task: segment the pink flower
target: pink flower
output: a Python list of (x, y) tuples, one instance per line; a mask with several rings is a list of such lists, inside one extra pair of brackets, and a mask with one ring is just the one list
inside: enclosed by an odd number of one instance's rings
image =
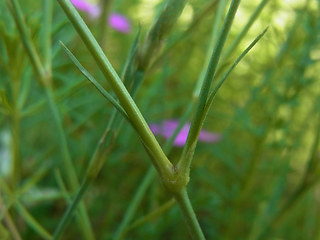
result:
[(73, 5), (80, 10), (88, 13), (91, 17), (96, 18), (100, 16), (101, 10), (100, 6), (97, 4), (93, 4), (84, 0), (70, 0)]
[[(118, 13), (111, 13), (108, 18), (108, 23), (110, 27), (120, 32), (125, 33), (130, 33), (131, 31), (131, 25), (129, 21), (125, 16)], [(85, 0), (70, 0), (73, 5), (78, 9), (82, 11), (86, 12), (93, 18), (97, 18), (100, 16), (101, 12), (101, 7), (97, 4), (93, 4)]]
[(108, 21), (109, 25), (116, 30), (123, 33), (130, 33), (131, 31), (131, 27), (130, 23), (126, 17), (118, 13), (111, 13), (109, 16)]
[[(150, 128), (154, 135), (160, 135), (167, 139), (171, 137), (175, 130), (178, 126), (179, 122), (178, 120), (166, 120), (159, 124), (150, 124)], [(186, 123), (182, 128), (178, 134), (174, 141), (174, 145), (176, 146), (183, 147), (186, 142), (188, 134), (190, 127), (190, 123)], [(221, 137), (220, 134), (212, 133), (202, 130), (199, 135), (199, 141), (206, 142), (215, 142), (219, 141)]]

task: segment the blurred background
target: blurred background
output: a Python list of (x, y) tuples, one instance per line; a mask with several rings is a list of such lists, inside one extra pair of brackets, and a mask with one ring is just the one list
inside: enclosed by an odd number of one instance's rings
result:
[[(269, 25), (268, 32), (239, 64), (218, 92), (204, 125), (206, 131), (221, 135), (220, 141), (212, 143), (199, 142), (191, 170), (191, 180), (188, 186), (190, 198), (207, 239), (320, 239), (320, 190), (318, 182), (320, 175), (319, 122), (320, 92), (320, 21), (318, 0), (247, 0), (241, 2), (221, 59), (213, 86), (246, 47)], [(0, 1), (0, 240), (16, 239), (12, 231), (16, 230), (23, 239), (49, 239), (74, 193), (65, 183), (69, 180), (63, 173), (61, 143), (52, 112), (43, 87), (36, 78), (8, 5), (8, 1)], [(231, 1), (207, 0), (189, 0), (177, 22), (153, 59), (136, 96), (136, 102), (148, 123), (158, 123), (171, 119), (180, 120), (192, 98), (196, 83), (204, 70), (226, 13)], [(66, 44), (82, 64), (107, 90), (111, 90), (90, 54), (57, 2), (53, 1), (50, 56), (52, 75), (51, 88), (66, 138), (70, 155), (79, 179), (85, 174), (91, 157), (114, 109), (81, 74), (63, 51), (59, 42)], [(132, 127), (125, 121), (117, 137), (112, 143), (104, 167), (85, 195), (84, 200), (96, 239), (112, 239), (139, 185), (151, 165), (150, 160)], [(133, 43), (138, 35), (141, 47), (150, 28), (167, 1), (155, 0), (105, 0), (100, 2), (87, 0), (91, 8), (78, 10), (120, 76)], [(123, 239), (188, 239), (188, 233), (178, 207), (174, 204), (152, 216), (147, 215), (164, 205), (171, 197), (156, 177), (147, 190), (132, 220), (123, 235)], [(41, 57), (45, 57), (47, 49), (40, 44), (45, 31), (43, 27), (43, 1), (19, 1), (32, 40)], [(82, 234), (81, 225), (74, 217), (62, 239), (90, 239)], [(175, 145), (168, 155), (172, 163), (179, 159), (182, 148)], [(161, 146), (165, 144), (166, 138), (157, 136)], [(238, 38), (247, 26), (245, 36)], [(219, 8), (223, 16), (217, 18)], [(257, 16), (248, 23), (256, 11)], [(11, 218), (13, 227), (9, 227)]]

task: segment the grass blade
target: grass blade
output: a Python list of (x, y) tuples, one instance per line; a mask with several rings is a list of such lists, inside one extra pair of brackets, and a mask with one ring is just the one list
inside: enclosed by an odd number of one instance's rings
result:
[[(121, 221), (118, 228), (115, 233), (113, 239), (115, 240), (119, 240), (126, 230), (128, 225), (134, 216), (145, 194), (147, 189), (155, 178), (156, 176), (156, 170), (151, 166), (140, 183), (132, 199), (129, 204), (124, 216)], [(166, 142), (163, 148), (166, 154), (170, 152), (173, 146), (174, 141), (182, 128), (185, 124), (189, 118), (194, 109), (194, 105), (195, 104), (191, 103), (184, 113), (179, 122), (177, 127), (174, 131), (172, 135)]]
[(243, 38), (247, 33), (258, 17), (266, 5), (269, 1), (270, 0), (262, 0), (250, 17), (250, 18), (244, 27), (233, 42), (229, 48), (228, 46), (228, 48), (223, 56), (223, 60), (227, 60), (227, 59), (239, 44)]
[(170, 32), (173, 26), (182, 12), (187, 1), (185, 0), (167, 0), (166, 4), (158, 18), (154, 22), (149, 32), (141, 50), (139, 62), (138, 67), (139, 70), (145, 71), (147, 70), (155, 55), (161, 48), (163, 42), (165, 38)]
[(95, 60), (106, 79), (110, 82), (111, 87), (117, 96), (121, 105), (125, 110), (132, 123), (143, 141), (151, 151), (155, 160), (153, 163), (159, 172), (160, 176), (165, 179), (172, 178), (172, 165), (165, 154), (163, 152), (160, 146), (148, 126), (140, 111), (127, 90), (106, 56), (83, 20), (70, 2), (66, 0), (57, 0), (82, 39)]
[(81, 64), (68, 48), (61, 42), (60, 43), (60, 44), (67, 55), (75, 65), (80, 71), (96, 88), (117, 110), (122, 114), (122, 116), (128, 119), (128, 117), (125, 111), (124, 110), (116, 100), (99, 84), (95, 79)]
[(139, 219), (132, 223), (127, 229), (127, 231), (129, 231), (148, 222), (153, 220), (158, 217), (162, 214), (170, 209), (175, 203), (176, 202), (174, 198), (172, 198), (153, 211)]
[(215, 87), (210, 93), (205, 107), (205, 113), (207, 114), (212, 103), (216, 94), (224, 82), (228, 77), (233, 70), (237, 65), (246, 55), (256, 44), (264, 35), (267, 32), (268, 28), (268, 27), (263, 30), (241, 54), (234, 62), (219, 82)]
[(202, 125), (202, 121), (205, 117), (204, 110), (207, 100), (211, 84), (213, 80), (215, 72), (217, 68), (222, 50), (226, 41), (228, 35), (231, 28), (232, 23), (240, 3), (240, 0), (233, 0), (230, 6), (229, 10), (219, 37), (211, 58), (204, 81), (203, 82), (197, 104), (196, 111), (195, 115), (191, 123), (190, 129), (186, 143), (181, 157), (179, 162), (177, 166), (180, 172), (185, 175), (185, 178), (189, 179), (190, 167), (197, 141)]
[[(7, 0), (9, 6), (8, 7), (12, 15), (13, 16), (19, 32), (20, 32), (21, 38), (34, 70), (40, 80), (43, 80), (43, 66), (41, 62), (40, 58), (33, 43), (29, 32), (25, 22), (23, 18), (23, 15), (19, 4), (17, 0), (10, 0), (11, 4), (9, 4), (9, 0)], [(40, 82), (43, 84), (46, 82), (42, 81)]]

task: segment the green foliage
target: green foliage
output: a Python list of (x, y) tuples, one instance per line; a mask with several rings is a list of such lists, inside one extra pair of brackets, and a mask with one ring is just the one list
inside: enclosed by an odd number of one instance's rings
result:
[[(4, 0), (0, 5), (0, 239), (189, 239), (276, 239), (320, 239), (319, 194), (320, 162), (320, 84), (319, 73), (320, 47), (320, 2), (315, 0), (283, 1), (254, 0), (242, 1), (203, 0), (177, 1), (103, 1), (101, 17), (94, 19), (85, 12), (78, 13), (68, 0)], [(179, 124), (170, 139), (155, 138), (147, 124), (178, 118)], [(105, 21), (108, 14), (119, 11), (131, 20), (132, 33), (124, 34), (116, 31)], [(196, 143), (202, 127), (221, 134), (221, 140), (216, 143)], [(174, 140), (186, 122), (191, 122), (191, 129), (184, 150), (174, 145)]]

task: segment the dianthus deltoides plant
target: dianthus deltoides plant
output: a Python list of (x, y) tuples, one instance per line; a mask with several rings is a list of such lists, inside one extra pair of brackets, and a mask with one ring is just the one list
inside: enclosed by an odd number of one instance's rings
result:
[[(319, 99), (319, 76), (313, 73), (319, 70), (319, 59), (320, 1), (305, 0), (296, 12), (292, 13), (293, 21), (279, 41), (268, 50), (277, 53), (268, 61), (252, 60), (250, 70), (260, 61), (267, 66), (259, 70), (262, 80), (249, 90), (249, 83), (237, 83), (249, 96), (244, 101), (242, 93), (230, 94), (240, 96), (241, 104), (227, 121), (230, 127), (221, 135), (202, 130), (203, 125), (210, 120), (210, 111), (214, 100), (222, 102), (216, 94), (229, 77), (232, 82), (233, 70), (267, 32), (268, 27), (264, 25), (243, 49), (241, 43), (270, 1), (276, 6), (277, 1), (261, 0), (253, 9), (245, 25), (232, 37), (232, 28), (241, 0), (196, 1), (201, 8), (183, 32), (175, 33), (179, 18), (188, 0), (168, 0), (159, 5), (157, 16), (147, 31), (139, 27), (135, 33), (122, 15), (109, 12), (112, 1), (101, 1), (99, 8), (88, 1), (53, 0), (33, 1), (6, 0), (0, 3), (1, 37), (0, 47), (1, 53), (1, 121), (10, 127), (10, 173), (0, 175), (0, 239), (184, 239), (188, 235), (193, 239), (264, 239), (268, 237), (282, 237), (292, 239), (320, 239), (319, 218), (313, 209), (319, 210), (319, 195), (316, 191), (320, 174), (319, 161)], [(185, 71), (196, 71), (198, 76), (183, 102), (183, 109), (176, 120), (166, 120), (162, 117), (162, 123), (147, 123), (148, 114), (144, 107), (152, 105), (152, 95), (166, 95), (162, 82), (173, 71), (167, 59), (183, 55), (180, 61), (193, 58), (189, 41), (188, 51), (173, 51), (184, 41), (197, 35), (202, 22), (214, 15), (207, 53), (199, 71), (186, 67)], [(116, 72), (107, 54), (113, 46), (107, 32), (108, 27), (114, 28), (123, 34), (135, 34), (132, 42), (117, 42), (128, 57), (119, 56), (115, 61), (123, 61), (121, 75)], [(24, 16), (24, 4), (41, 8), (40, 23), (36, 24)], [(38, 201), (24, 196), (47, 185), (59, 187), (53, 192), (41, 191), (41, 200), (45, 207), (37, 208)], [(73, 99), (79, 91), (84, 91), (70, 108), (80, 106), (84, 112), (68, 116), (68, 107), (63, 107), (63, 100)], [(84, 19), (90, 24), (92, 20), (100, 23), (99, 30), (94, 36), (77, 10), (92, 14), (92, 19)], [(299, 162), (300, 176), (288, 180), (295, 156), (307, 158)], [(211, 199), (202, 212), (193, 207), (194, 200), (207, 197)], [(132, 165), (124, 171), (120, 158), (129, 158), (143, 168), (136, 171)], [(117, 191), (132, 199), (120, 206), (115, 199)], [(196, 154), (198, 140), (205, 142), (204, 156)], [(67, 18), (58, 23), (51, 20), (63, 11)], [(127, 193), (126, 187), (133, 180), (137, 193)], [(177, 103), (174, 92), (173, 97), (164, 101), (171, 107)], [(143, 203), (151, 206), (147, 212), (137, 213)], [(161, 194), (172, 198), (166, 202), (157, 204)], [(155, 136), (160, 135), (167, 140), (162, 148)], [(302, 220), (306, 218), (303, 230), (292, 231), (292, 226), (299, 228)], [(152, 164), (148, 171), (141, 162), (146, 158)], [(199, 174), (193, 177), (192, 171), (203, 170), (204, 183)], [(205, 161), (215, 155), (222, 164)], [(80, 49), (80, 58), (70, 50), (69, 46)], [(70, 81), (79, 78), (78, 71), (89, 81)], [(126, 138), (130, 129), (137, 138)], [(94, 212), (90, 210), (96, 201), (100, 201)], [(78, 36), (71, 35), (71, 23)], [(144, 177), (140, 183), (132, 179), (140, 179), (142, 173)], [(202, 44), (201, 38), (191, 44)], [(82, 134), (84, 130), (94, 132), (87, 135)], [(154, 75), (160, 67), (162, 75)], [(162, 187), (155, 185), (158, 177)], [(286, 222), (287, 215), (295, 220)], [(210, 194), (206, 185), (216, 194)], [(88, 82), (96, 88), (86, 87)], [(180, 225), (182, 218), (187, 226)], [(47, 107), (48, 114), (41, 114)], [(132, 1), (129, 6), (141, 1)], [(77, 38), (82, 39), (73, 46)], [(101, 94), (108, 103), (102, 101)], [(232, 140), (233, 133), (238, 137)], [(310, 209), (305, 210), (306, 202)], [(109, 14), (109, 25), (106, 20)]]

